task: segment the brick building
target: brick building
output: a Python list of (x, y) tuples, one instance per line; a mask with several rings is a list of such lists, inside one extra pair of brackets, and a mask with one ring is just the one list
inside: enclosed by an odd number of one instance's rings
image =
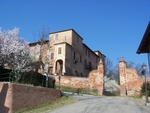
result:
[[(97, 69), (97, 65), (101, 58), (102, 59), (104, 63), (105, 57), (106, 56), (99, 51), (92, 51), (87, 45), (83, 43), (83, 39), (76, 31), (72, 29), (67, 29), (69, 30), (64, 30), (50, 33), (49, 36), (49, 40), (43, 41), (43, 43), (42, 48), (39, 43), (40, 42), (30, 43), (31, 50), (36, 50), (36, 51), (40, 49), (39, 47), (41, 47), (44, 51), (44, 53), (42, 53), (42, 60), (46, 68), (46, 64), (48, 60), (48, 69), (49, 75), (59, 75), (78, 76), (87, 77), (90, 71), (94, 69)], [(39, 56), (39, 52), (37, 52), (37, 59)]]

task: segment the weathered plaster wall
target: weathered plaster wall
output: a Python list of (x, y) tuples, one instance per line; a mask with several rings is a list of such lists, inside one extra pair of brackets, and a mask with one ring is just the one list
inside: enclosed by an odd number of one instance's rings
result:
[(119, 66), (120, 80), (120, 95), (123, 96), (127, 96), (125, 95), (132, 96), (140, 96), (140, 94), (141, 88), (143, 84), (143, 80), (142, 77), (141, 77), (138, 75), (136, 70), (135, 69), (127, 68), (126, 66), (126, 62), (121, 58), (119, 62)]
[(13, 84), (9, 83), (5, 83), (1, 82), (0, 85), (0, 113), (13, 113), (18, 110), (31, 106), (38, 105), (36, 104), (41, 104), (45, 102), (58, 99), (61, 95), (60, 90), (57, 90), (48, 88), (36, 87), (20, 85)]
[(142, 88), (143, 82), (142, 76), (141, 78), (139, 75), (138, 75), (136, 70), (134, 69), (126, 69), (126, 75), (127, 75), (126, 79), (127, 91), (127, 95), (130, 96), (140, 96), (141, 86)]

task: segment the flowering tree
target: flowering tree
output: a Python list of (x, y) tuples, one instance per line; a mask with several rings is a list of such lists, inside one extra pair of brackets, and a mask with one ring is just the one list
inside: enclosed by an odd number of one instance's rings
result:
[(107, 91), (111, 93), (117, 92), (120, 88), (120, 87), (116, 81), (114, 80), (112, 80), (106, 76), (105, 75), (104, 80), (105, 91)]
[(22, 38), (18, 36), (19, 34), (19, 28), (15, 28), (12, 30), (2, 31), (1, 27), (0, 30), (0, 67), (5, 68), (10, 68), (16, 72), (16, 71), (20, 71), (22, 72), (27, 70), (27, 66), (31, 61), (30, 57), (29, 52), (30, 51), (28, 43)]

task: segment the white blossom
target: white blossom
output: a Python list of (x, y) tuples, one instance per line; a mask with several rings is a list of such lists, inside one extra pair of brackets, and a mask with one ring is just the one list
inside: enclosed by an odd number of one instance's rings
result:
[(105, 91), (111, 92), (112, 93), (120, 89), (120, 87), (115, 80), (111, 80), (109, 77), (108, 79), (105, 75), (104, 79)]
[(24, 38), (19, 37), (19, 28), (15, 28), (12, 30), (2, 31), (1, 27), (0, 30), (0, 66), (4, 68), (7, 66), (8, 68), (8, 66), (12, 68), (13, 69), (20, 69), (20, 70), (26, 67), (24, 66), (27, 65), (30, 61), (29, 56), (30, 58), (29, 54), (29, 50), (30, 51), (28, 43), (23, 39)]

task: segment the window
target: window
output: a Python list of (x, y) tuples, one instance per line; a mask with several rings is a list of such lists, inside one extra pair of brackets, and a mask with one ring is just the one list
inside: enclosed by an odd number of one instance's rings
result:
[(88, 52), (88, 57), (90, 57), (90, 52)]
[(60, 35), (56, 34), (55, 36), (55, 40), (58, 40), (58, 36)]
[(88, 55), (88, 50), (86, 48), (86, 55)]
[(58, 50), (58, 54), (61, 54), (61, 47), (59, 47)]
[(51, 53), (51, 59), (54, 59), (54, 53)]
[(87, 64), (87, 60), (85, 58), (85, 66)]
[(75, 57), (76, 55), (74, 51), (74, 53), (73, 58), (75, 61)]
[(82, 56), (80, 56), (80, 62), (82, 62)]
[(96, 58), (96, 64), (97, 62), (97, 56)]
[(73, 52), (73, 61), (74, 63), (78, 63), (78, 58), (77, 60), (76, 54), (77, 53)]
[(54, 68), (50, 67), (48, 71), (49, 74), (52, 74), (52, 69)]
[(89, 62), (89, 67), (91, 70), (91, 62)]
[(77, 42), (79, 42), (79, 37), (77, 37)]
[(77, 77), (78, 73), (77, 70), (75, 70), (75, 74)]
[(67, 37), (65, 35), (64, 39), (67, 40)]

